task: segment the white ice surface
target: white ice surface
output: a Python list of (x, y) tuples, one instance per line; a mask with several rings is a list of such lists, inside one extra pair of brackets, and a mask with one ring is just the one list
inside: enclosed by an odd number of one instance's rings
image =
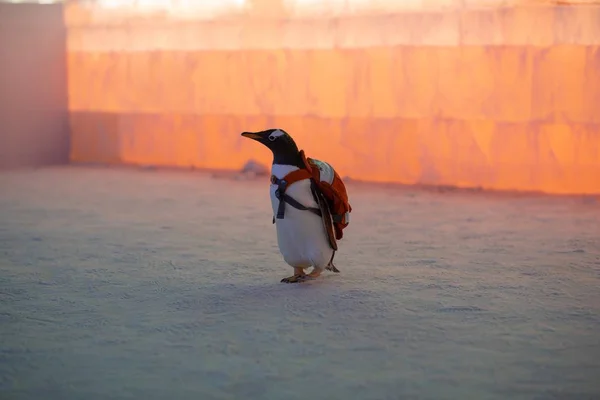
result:
[(278, 283), (290, 271), (277, 251), (267, 181), (213, 179), (202, 173), (169, 172), (66, 167), (0, 173), (0, 400), (214, 399), (343, 399), (600, 399), (600, 204), (594, 199), (498, 195), (348, 185), (354, 211), (336, 260), (342, 274), (326, 273), (321, 280), (299, 285)]

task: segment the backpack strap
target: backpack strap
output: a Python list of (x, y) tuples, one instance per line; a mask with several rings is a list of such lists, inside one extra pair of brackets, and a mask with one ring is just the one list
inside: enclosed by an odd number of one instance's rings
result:
[(277, 185), (278, 187), (275, 192), (275, 194), (279, 201), (279, 205), (276, 219), (283, 219), (285, 215), (285, 205), (286, 203), (297, 209), (304, 211), (309, 211), (319, 216), (322, 216), (320, 209), (312, 207), (306, 207), (290, 196), (285, 193), (288, 187), (292, 184), (301, 180), (313, 178), (308, 170), (304, 169), (300, 169), (291, 172), (282, 179), (280, 179), (273, 175), (271, 177), (271, 183)]
[(313, 174), (312, 167), (307, 158), (305, 154), (304, 150), (300, 150), (299, 153), (300, 156), (304, 164), (306, 169), (312, 178)]
[(282, 181), (286, 181), (286, 187), (296, 182), (303, 180), (308, 179), (312, 177), (310, 171), (303, 169), (297, 169), (287, 174), (284, 178), (280, 180), (272, 174), (271, 179), (271, 183), (278, 184), (274, 180)]

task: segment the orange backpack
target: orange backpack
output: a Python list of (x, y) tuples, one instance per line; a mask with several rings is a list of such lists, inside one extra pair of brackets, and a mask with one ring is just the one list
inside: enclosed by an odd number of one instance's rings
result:
[(332, 217), (334, 226), (336, 239), (339, 240), (343, 237), (343, 230), (349, 225), (350, 219), (350, 212), (352, 211), (345, 185), (341, 178), (332, 166), (325, 162), (311, 158), (307, 158), (302, 150), (300, 154), (308, 171), (312, 174), (313, 179), (327, 200)]
[(276, 217), (280, 219), (284, 218), (284, 211), (285, 203), (289, 204), (298, 209), (310, 211), (321, 216), (321, 210), (304, 206), (285, 193), (286, 188), (295, 182), (305, 179), (311, 179), (323, 195), (330, 211), (335, 232), (335, 239), (340, 240), (343, 236), (343, 230), (349, 225), (352, 208), (349, 202), (348, 196), (345, 185), (340, 177), (333, 167), (327, 163), (322, 161), (306, 157), (302, 149), (300, 153), (306, 169), (295, 170), (282, 179), (278, 179), (272, 175), (271, 182), (279, 186), (276, 192), (276, 194), (281, 203)]

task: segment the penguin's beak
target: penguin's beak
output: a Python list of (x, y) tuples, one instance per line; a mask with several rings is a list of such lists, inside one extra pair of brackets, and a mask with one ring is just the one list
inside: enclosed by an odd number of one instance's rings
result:
[(260, 133), (244, 132), (240, 135), (244, 137), (245, 137), (259, 141), (263, 139), (263, 137)]

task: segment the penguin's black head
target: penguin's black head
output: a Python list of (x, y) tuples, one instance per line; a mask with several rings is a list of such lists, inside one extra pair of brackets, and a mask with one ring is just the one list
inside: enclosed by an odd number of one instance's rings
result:
[(301, 168), (303, 167), (303, 162), (296, 144), (292, 137), (288, 133), (281, 129), (268, 129), (268, 130), (257, 132), (244, 132), (240, 135), (257, 141), (268, 147), (272, 152), (274, 157), (273, 164), (288, 165), (295, 165)]

